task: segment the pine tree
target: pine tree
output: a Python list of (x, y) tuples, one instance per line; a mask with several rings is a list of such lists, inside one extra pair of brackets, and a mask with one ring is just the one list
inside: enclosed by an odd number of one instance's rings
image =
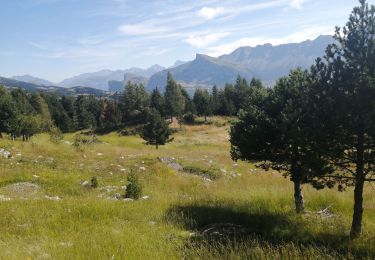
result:
[(121, 119), (122, 117), (120, 109), (119, 110), (118, 105), (115, 101), (105, 100), (103, 103), (103, 107), (101, 115), (101, 121), (104, 129), (108, 130), (112, 130), (119, 126), (121, 123)]
[(142, 130), (141, 137), (145, 140), (148, 145), (155, 145), (156, 149), (158, 149), (159, 145), (164, 145), (168, 142), (172, 140), (169, 139), (171, 132), (168, 126), (168, 125), (157, 110), (153, 109), (149, 112), (147, 123), (144, 126)]
[(336, 173), (339, 181), (348, 185), (354, 183), (354, 210), (350, 237), (355, 238), (360, 236), (362, 230), (364, 182), (374, 180), (375, 172), (375, 88), (374, 80), (375, 76), (375, 6), (369, 6), (365, 0), (360, 0), (360, 6), (354, 8), (344, 28), (336, 28), (335, 38), (336, 42), (327, 48), (324, 60), (318, 60), (316, 67), (322, 89), (319, 95), (322, 105), (320, 109), (328, 112), (324, 114), (320, 113), (322, 124), (316, 129), (326, 133), (330, 148), (323, 152), (323, 156), (328, 157), (338, 169)]
[(194, 94), (193, 100), (197, 111), (198, 115), (203, 116), (205, 117), (205, 121), (207, 121), (207, 116), (211, 115), (212, 113), (212, 105), (210, 96), (207, 90), (205, 90), (197, 89), (195, 93)]
[(296, 212), (300, 213), (304, 211), (304, 202), (302, 192), (302, 184), (312, 182), (317, 175), (330, 174), (332, 170), (324, 159), (320, 155), (320, 150), (316, 143), (314, 130), (311, 126), (312, 119), (308, 110), (311, 106), (309, 96), (310, 83), (307, 72), (298, 69), (290, 73), (288, 77), (281, 78), (277, 83), (272, 92), (268, 94), (258, 96), (259, 100), (257, 103), (251, 103), (245, 108), (239, 112), (239, 120), (232, 125), (230, 135), (231, 147), (231, 154), (233, 159), (240, 159), (260, 162), (267, 166), (277, 170), (286, 172), (290, 177), (294, 184), (294, 192)]
[(123, 116), (123, 123), (128, 124), (132, 124), (143, 123), (145, 120), (145, 115), (147, 110), (149, 106), (149, 96), (147, 92), (142, 84), (134, 84), (129, 81), (125, 87), (122, 99), (121, 100), (121, 108)]
[(163, 117), (165, 114), (165, 101), (163, 96), (160, 92), (158, 88), (157, 87), (152, 91), (150, 99), (150, 107), (156, 109)]
[(16, 124), (16, 119), (18, 116), (19, 112), (17, 107), (10, 94), (4, 87), (0, 86), (0, 137), (2, 137), (2, 133), (10, 133), (12, 128), (15, 127), (12, 125)]
[(185, 99), (182, 93), (180, 85), (176, 83), (172, 76), (170, 72), (168, 72), (167, 80), (167, 84), (164, 99), (165, 97), (166, 108), (167, 112), (170, 116), (172, 121), (173, 120), (173, 116), (180, 116), (183, 114), (185, 107)]

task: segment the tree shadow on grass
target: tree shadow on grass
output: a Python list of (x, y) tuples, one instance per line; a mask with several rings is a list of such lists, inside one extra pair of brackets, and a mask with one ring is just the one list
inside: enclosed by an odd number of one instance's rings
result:
[(309, 231), (306, 227), (306, 222), (303, 217), (300, 217), (293, 213), (278, 213), (272, 212), (249, 205), (234, 205), (230, 203), (224, 204), (208, 203), (206, 204), (176, 205), (168, 210), (166, 214), (166, 220), (170, 223), (180, 226), (197, 234), (189, 239), (189, 244), (196, 243), (210, 245), (214, 245), (218, 243), (231, 244), (252, 239), (256, 239), (273, 246), (280, 246), (286, 243), (292, 243), (299, 246), (307, 247), (311, 246), (324, 248), (336, 255), (344, 255), (369, 256), (369, 252), (354, 250), (350, 250), (350, 242), (347, 236), (343, 231), (333, 232), (326, 231), (314, 232)]

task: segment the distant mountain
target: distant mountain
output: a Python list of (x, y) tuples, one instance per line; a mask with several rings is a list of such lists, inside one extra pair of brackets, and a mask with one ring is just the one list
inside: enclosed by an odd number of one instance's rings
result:
[(173, 66), (171, 67), (176, 67), (181, 65), (187, 63), (186, 61), (176, 60)]
[(38, 85), (47, 86), (51, 86), (55, 85), (55, 84), (47, 80), (32, 76), (27, 74), (28, 75), (18, 76), (14, 76), (10, 78), (12, 79), (25, 82), (34, 84)]
[(0, 77), (0, 85), (4, 85), (6, 88), (11, 89), (21, 88), (29, 92), (36, 92), (38, 91), (52, 93), (59, 95), (75, 96), (80, 95), (87, 95), (104, 96), (108, 96), (108, 92), (94, 88), (78, 86), (70, 88), (66, 88), (54, 86), (44, 86), (26, 82), (16, 80), (3, 77)]
[(322, 57), (327, 46), (335, 40), (330, 36), (320, 36), (314, 40), (309, 40), (299, 43), (286, 44), (274, 46), (270, 44), (267, 44), (254, 47), (241, 47), (229, 54), (215, 58), (204, 55), (197, 55), (195, 60), (183, 64), (154, 74), (150, 79), (147, 85), (147, 89), (151, 90), (157, 86), (161, 89), (164, 89), (166, 82), (166, 75), (169, 70), (176, 80), (188, 88), (205, 87), (211, 87), (215, 84), (222, 88), (227, 83), (233, 83), (238, 74), (247, 79), (255, 77), (260, 79), (268, 85), (272, 84), (280, 77), (288, 74), (290, 70), (298, 67), (309, 68), (317, 57)]
[(58, 83), (58, 86), (64, 87), (85, 86), (99, 89), (104, 90), (108, 89), (107, 88), (108, 81), (113, 80), (117, 80), (121, 81), (123, 79), (124, 71), (120, 70), (113, 71), (111, 70), (101, 70), (101, 71), (90, 73), (86, 73), (66, 79), (65, 78), (62, 82)]
[(158, 86), (160, 90), (164, 90), (166, 84), (167, 74), (169, 70), (171, 72), (175, 80), (182, 84), (186, 88), (198, 86), (205, 87), (211, 87), (215, 84), (222, 86), (226, 83), (234, 81), (239, 74), (246, 78), (250, 78), (254, 75), (250, 70), (239, 64), (234, 63), (205, 55), (197, 54), (194, 60), (183, 64), (179, 66), (158, 72), (151, 77), (147, 85), (149, 91)]
[(267, 44), (254, 47), (242, 47), (227, 55), (220, 56), (219, 59), (240, 64), (252, 70), (257, 78), (259, 78), (264, 81), (274, 81), (280, 77), (288, 74), (291, 69), (299, 67), (308, 68), (312, 65), (317, 57), (322, 57), (327, 46), (329, 44), (333, 43), (334, 39), (330, 36), (320, 36), (314, 40), (309, 40), (299, 43), (284, 44), (276, 46), (272, 46), (271, 44)]
[(104, 90), (108, 90), (108, 81), (122, 81), (124, 78), (124, 76), (127, 72), (135, 76), (132, 77), (136, 77), (148, 78), (152, 75), (166, 68), (158, 65), (154, 65), (146, 69), (136, 68), (132, 68), (124, 70), (118, 70), (114, 71), (110, 70), (103, 70), (96, 72), (83, 74), (63, 80), (61, 83), (57, 84), (59, 86), (66, 87), (81, 86), (85, 86), (99, 89)]

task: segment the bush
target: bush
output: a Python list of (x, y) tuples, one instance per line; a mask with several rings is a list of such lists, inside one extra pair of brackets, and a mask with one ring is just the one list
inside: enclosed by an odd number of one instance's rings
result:
[(130, 127), (122, 129), (119, 133), (120, 136), (133, 136), (141, 133), (142, 129), (142, 127), (141, 126), (138, 126), (134, 127)]
[(98, 181), (96, 177), (94, 175), (91, 180), (91, 187), (93, 188), (97, 188), (98, 186)]
[(129, 183), (126, 188), (125, 194), (125, 198), (138, 199), (142, 196), (142, 187), (139, 181), (138, 175), (132, 171), (128, 176), (127, 179), (128, 183)]
[(58, 143), (62, 141), (64, 137), (62, 132), (58, 127), (54, 126), (52, 126), (49, 132), (50, 140), (50, 141), (54, 143)]
[(98, 140), (95, 134), (89, 136), (81, 134), (76, 134), (74, 138), (73, 146), (78, 147), (83, 144), (93, 144), (98, 142)]
[(196, 117), (195, 116), (193, 113), (188, 113), (184, 115), (183, 118), (183, 122), (186, 124), (195, 124)]

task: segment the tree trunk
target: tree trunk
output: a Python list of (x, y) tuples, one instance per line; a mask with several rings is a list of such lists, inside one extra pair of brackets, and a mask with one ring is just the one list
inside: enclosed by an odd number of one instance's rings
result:
[(156, 144), (156, 149), (158, 149), (158, 144)]
[(354, 206), (352, 224), (350, 234), (350, 238), (353, 239), (357, 238), (360, 236), (362, 229), (363, 207), (363, 194), (365, 178), (364, 169), (364, 147), (363, 143), (364, 139), (363, 135), (359, 135), (358, 140), (357, 150), (356, 173), (356, 180), (354, 192)]
[(362, 229), (363, 208), (363, 196), (364, 180), (363, 178), (359, 179), (357, 178), (355, 186), (354, 195), (354, 207), (352, 223), (350, 234), (350, 238), (353, 239), (357, 238), (360, 236)]
[(0, 139), (4, 138), (3, 137), (2, 132), (0, 132)]
[(304, 200), (302, 192), (302, 182), (299, 180), (294, 180), (294, 195), (296, 211), (297, 214), (304, 213), (305, 210), (304, 205)]

